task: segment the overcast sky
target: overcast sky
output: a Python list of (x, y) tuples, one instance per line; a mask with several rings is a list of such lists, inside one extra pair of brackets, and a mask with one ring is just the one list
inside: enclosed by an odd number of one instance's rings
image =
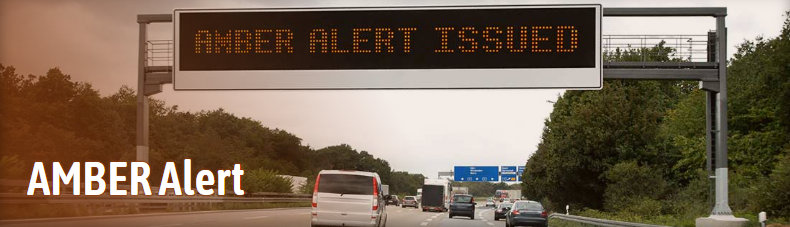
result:
[[(304, 144), (317, 148), (344, 143), (389, 161), (393, 169), (420, 173), (435, 178), (438, 171), (449, 171), (455, 165), (523, 165), (539, 143), (544, 121), (552, 110), (552, 103), (564, 90), (473, 90), (319, 91), (172, 91), (172, 85), (165, 85), (165, 91), (153, 97), (189, 111), (210, 110), (221, 108), (240, 117), (250, 117), (269, 127), (284, 129), (302, 138)], [(782, 26), (784, 11), (790, 9), (788, 0), (716, 1), (635, 1), (603, 0), (599, 2), (583, 1), (467, 1), (367, 0), (295, 1), (291, 0), (251, 1), (134, 1), (80, 0), (66, 1), (0, 0), (0, 64), (15, 66), (20, 74), (44, 74), (50, 67), (59, 67), (77, 81), (89, 82), (104, 95), (113, 94), (124, 84), (136, 88), (137, 72), (137, 14), (172, 13), (173, 8), (229, 8), (448, 5), (546, 4), (559, 3), (600, 3), (605, 7), (728, 7), (727, 25), (729, 29), (728, 54), (734, 53), (736, 44), (760, 35), (771, 37), (778, 35)], [(714, 18), (603, 18), (603, 34), (703, 34), (715, 28)], [(172, 39), (172, 24), (151, 25), (149, 39)]]

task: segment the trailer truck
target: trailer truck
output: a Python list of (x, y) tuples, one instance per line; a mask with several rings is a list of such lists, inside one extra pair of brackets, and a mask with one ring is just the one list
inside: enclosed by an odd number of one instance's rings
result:
[(443, 212), (448, 210), (449, 204), (450, 196), (452, 192), (452, 188), (449, 180), (443, 179), (425, 179), (423, 188), (422, 189), (422, 194), (421, 203), (423, 212), (432, 211), (439, 211)]

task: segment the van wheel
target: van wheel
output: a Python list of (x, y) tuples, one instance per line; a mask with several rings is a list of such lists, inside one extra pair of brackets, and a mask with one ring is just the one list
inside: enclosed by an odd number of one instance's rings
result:
[(452, 219), (453, 217), (453, 215), (448, 215), (450, 216), (448, 217)]
[(472, 220), (476, 219), (475, 218), (474, 215), (470, 216), (471, 221)]

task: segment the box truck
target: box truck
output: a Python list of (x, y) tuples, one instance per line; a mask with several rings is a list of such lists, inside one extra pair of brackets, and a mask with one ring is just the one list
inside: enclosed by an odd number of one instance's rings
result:
[(452, 192), (452, 188), (449, 180), (443, 179), (425, 179), (424, 184), (422, 191), (421, 203), (423, 212), (430, 211), (440, 211), (442, 212), (447, 211), (449, 204), (450, 200), (450, 196)]

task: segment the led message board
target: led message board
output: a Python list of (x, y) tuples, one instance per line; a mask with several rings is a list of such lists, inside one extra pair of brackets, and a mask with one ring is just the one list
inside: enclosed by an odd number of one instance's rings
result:
[(546, 88), (599, 89), (602, 84), (600, 36), (601, 5), (552, 5), (545, 6), (410, 7), (390, 8), (251, 9), (225, 10), (174, 10), (175, 35), (174, 86), (177, 90), (248, 89), (397, 89), (488, 88)]

